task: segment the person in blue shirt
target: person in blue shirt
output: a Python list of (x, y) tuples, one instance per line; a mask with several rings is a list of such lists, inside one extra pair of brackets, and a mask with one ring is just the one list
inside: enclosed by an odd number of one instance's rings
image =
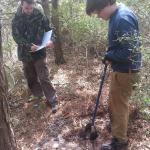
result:
[(141, 44), (139, 38), (139, 29), (137, 17), (135, 15), (128, 7), (123, 4), (116, 5), (116, 0), (87, 0), (86, 7), (86, 13), (89, 15), (96, 14), (98, 18), (101, 18), (105, 20), (109, 20), (108, 37), (108, 49), (105, 55), (103, 62), (106, 65), (110, 64), (112, 68), (111, 81), (109, 99), (109, 106), (110, 120), (112, 137), (113, 137), (111, 142), (106, 144), (102, 144), (100, 150), (121, 150), (127, 149), (128, 145), (127, 132), (128, 125), (129, 109), (129, 99), (135, 86), (136, 86), (139, 79), (139, 73), (141, 65), (141, 57), (140, 46)]

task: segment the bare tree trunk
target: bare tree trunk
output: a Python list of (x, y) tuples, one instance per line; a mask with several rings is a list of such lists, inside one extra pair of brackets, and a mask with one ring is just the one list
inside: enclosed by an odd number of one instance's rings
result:
[(3, 65), (2, 48), (2, 44), (1, 27), (1, 23), (0, 26), (0, 150), (17, 150), (17, 146), (15, 141), (14, 136), (9, 120), (9, 114), (8, 110), (7, 95), (8, 88), (7, 82)]
[(51, 19), (50, 14), (49, 1), (50, 0), (41, 0), (42, 4), (41, 2), (42, 6), (42, 7), (44, 11), (45, 16), (46, 15), (50, 22)]
[(62, 47), (61, 43), (62, 44), (60, 39), (59, 26), (59, 22), (58, 7), (58, 0), (52, 0), (52, 22), (55, 28), (55, 33), (56, 37), (55, 42), (55, 59), (56, 57), (55, 62), (57, 64), (61, 64), (65, 63), (65, 61), (63, 55)]
[(2, 49), (2, 37), (1, 34), (2, 36), (1, 31), (2, 27), (1, 23), (1, 19), (0, 22), (0, 62), (3, 58)]
[[(57, 64), (61, 64), (65, 63), (64, 57), (63, 54), (61, 42), (60, 38), (59, 25), (58, 7), (58, 0), (53, 0), (51, 1), (52, 3), (52, 23), (55, 29), (54, 28), (54, 32), (55, 36), (56, 36), (54, 45), (55, 45), (54, 51), (55, 53), (55, 63)], [(45, 14), (49, 19), (50, 21), (50, 16), (49, 1), (47, 0), (42, 0), (42, 6), (44, 10)]]

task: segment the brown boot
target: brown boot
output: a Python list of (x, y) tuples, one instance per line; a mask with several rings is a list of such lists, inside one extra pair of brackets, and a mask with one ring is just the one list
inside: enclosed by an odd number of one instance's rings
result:
[(115, 138), (113, 138), (111, 142), (111, 143), (102, 144), (101, 148), (99, 149), (102, 150), (128, 150), (128, 143), (126, 142), (120, 142)]

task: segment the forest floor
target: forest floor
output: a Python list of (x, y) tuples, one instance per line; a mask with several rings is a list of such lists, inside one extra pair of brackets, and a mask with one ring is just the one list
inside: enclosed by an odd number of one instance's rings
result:
[[(95, 142), (85, 141), (81, 140), (78, 136), (79, 132), (88, 122), (91, 116), (92, 111), (94, 107), (95, 100), (99, 86), (100, 73), (102, 72), (103, 66), (98, 59), (93, 56), (89, 56), (87, 61), (85, 52), (81, 52), (77, 51), (76, 52), (68, 54), (66, 58), (67, 62), (66, 64), (59, 66), (54, 65), (54, 58), (50, 54), (48, 61), (48, 65), (50, 70), (51, 80), (57, 92), (59, 109), (56, 114), (52, 114), (50, 108), (46, 104), (44, 100), (35, 100), (28, 103), (27, 95), (25, 91), (25, 82), (16, 87), (13, 93), (13, 97), (9, 99), (9, 102), (11, 110), (11, 116), (14, 130), (18, 145), (24, 150), (92, 150), (98, 150), (102, 143), (110, 140), (111, 136), (107, 130), (106, 125), (109, 121), (108, 113), (107, 109), (108, 107), (107, 103), (109, 90), (109, 71), (105, 80), (105, 84), (103, 90), (101, 99), (101, 107), (99, 107), (96, 122), (97, 129), (99, 133), (99, 136)], [(129, 150), (150, 150), (150, 122), (144, 119), (136, 107), (132, 103), (131, 107), (130, 120), (128, 132), (129, 140)]]

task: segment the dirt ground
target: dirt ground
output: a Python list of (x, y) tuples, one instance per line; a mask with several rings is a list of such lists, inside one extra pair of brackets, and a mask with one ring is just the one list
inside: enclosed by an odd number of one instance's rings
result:
[[(100, 74), (103, 70), (103, 66), (98, 58), (89, 56), (87, 61), (85, 52), (82, 53), (77, 51), (73, 54), (71, 53), (66, 56), (67, 63), (63, 65), (59, 66), (54, 65), (54, 59), (52, 55), (48, 55), (48, 64), (50, 71), (51, 80), (53, 84), (57, 91), (59, 109), (56, 114), (52, 114), (50, 108), (46, 104), (44, 100), (35, 100), (31, 102), (28, 102), (27, 95), (25, 91), (26, 87), (23, 79), (21, 84), (14, 89), (13, 95), (9, 100), (11, 111), (11, 116), (14, 130), (18, 145), (24, 150), (92, 150), (98, 150), (101, 144), (102, 143), (110, 140), (111, 136), (106, 129), (106, 125), (109, 121), (107, 108), (107, 104), (109, 89), (109, 70), (105, 82), (101, 99), (101, 107), (99, 107), (96, 122), (97, 129), (99, 133), (98, 139), (92, 144), (89, 140), (85, 141), (81, 140), (78, 136), (79, 132), (88, 122), (91, 116), (97, 94), (98, 89), (99, 85)], [(131, 118), (129, 126), (129, 130), (128, 134), (129, 138), (129, 150), (150, 150), (150, 122), (143, 119), (136, 107), (132, 106), (131, 109)]]

